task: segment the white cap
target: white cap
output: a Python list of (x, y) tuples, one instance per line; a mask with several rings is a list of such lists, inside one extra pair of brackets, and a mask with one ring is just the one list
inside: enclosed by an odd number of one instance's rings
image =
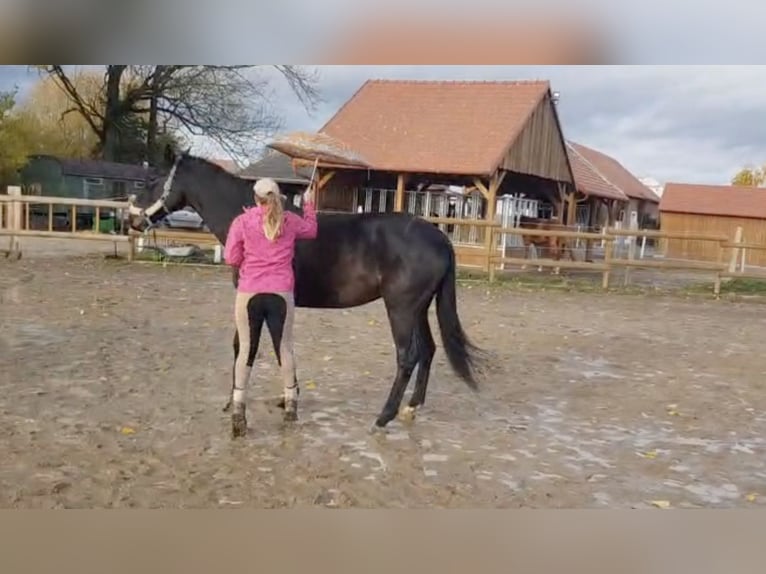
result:
[(279, 187), (275, 180), (271, 178), (262, 178), (255, 183), (253, 187), (255, 195), (261, 199), (265, 199), (271, 193), (281, 196)]

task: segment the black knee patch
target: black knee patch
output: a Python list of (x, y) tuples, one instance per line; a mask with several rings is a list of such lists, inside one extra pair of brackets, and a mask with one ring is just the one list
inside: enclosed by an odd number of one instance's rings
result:
[[(287, 304), (283, 297), (269, 293), (253, 295), (248, 304), (248, 313), (251, 330), (251, 348), (254, 343), (256, 352), (262, 328), (263, 322), (265, 321), (271, 337), (278, 364), (281, 364), (280, 348), (283, 334), (284, 325), (287, 313)], [(255, 352), (253, 352), (252, 360), (254, 360)]]

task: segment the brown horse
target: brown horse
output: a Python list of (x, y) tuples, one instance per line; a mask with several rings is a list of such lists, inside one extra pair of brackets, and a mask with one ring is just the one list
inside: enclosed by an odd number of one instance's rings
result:
[[(572, 251), (568, 244), (568, 239), (563, 237), (536, 235), (522, 235), (522, 239), (524, 247), (524, 259), (528, 258), (530, 246), (534, 245), (536, 250), (541, 252), (550, 254), (550, 258), (559, 262), (564, 254), (568, 254), (570, 260), (574, 261)], [(524, 228), (544, 230), (554, 230), (564, 227), (555, 220), (520, 216), (519, 223), (519, 228)], [(554, 270), (554, 274), (559, 274), (561, 268), (557, 267)], [(527, 267), (523, 264), (522, 269)], [(537, 268), (541, 271), (542, 267)]]

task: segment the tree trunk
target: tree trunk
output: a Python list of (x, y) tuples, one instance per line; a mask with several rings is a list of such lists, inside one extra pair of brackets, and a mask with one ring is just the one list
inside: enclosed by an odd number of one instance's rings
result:
[(150, 97), (149, 108), (149, 116), (147, 130), (147, 160), (151, 166), (156, 166), (158, 153), (157, 148), (158, 119), (157, 94), (153, 91)]
[(127, 66), (123, 65), (110, 65), (107, 67), (106, 90), (106, 100), (103, 126), (102, 131), (103, 135), (102, 158), (107, 161), (118, 161), (118, 156), (120, 136), (120, 122), (122, 118), (122, 103), (120, 97), (120, 84), (122, 76)]

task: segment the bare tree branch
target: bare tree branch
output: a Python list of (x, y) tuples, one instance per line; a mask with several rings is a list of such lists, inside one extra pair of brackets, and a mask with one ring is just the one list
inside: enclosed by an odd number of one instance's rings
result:
[[(106, 66), (103, 98), (97, 102), (88, 102), (79, 94), (62, 66), (41, 66), (71, 98), (75, 107), (98, 136), (106, 154), (111, 153), (120, 140), (118, 131), (135, 130), (138, 121), (145, 133), (146, 146), (150, 157), (160, 129), (165, 133), (173, 130), (205, 136), (216, 143), (232, 156), (253, 154), (266, 139), (284, 126), (279, 110), (281, 104), (274, 92), (274, 75), (265, 74), (266, 67), (250, 65), (224, 66), (139, 65), (125, 66)], [(277, 65), (272, 67), (287, 84), (308, 112), (314, 111), (320, 99), (317, 74), (300, 66)]]

